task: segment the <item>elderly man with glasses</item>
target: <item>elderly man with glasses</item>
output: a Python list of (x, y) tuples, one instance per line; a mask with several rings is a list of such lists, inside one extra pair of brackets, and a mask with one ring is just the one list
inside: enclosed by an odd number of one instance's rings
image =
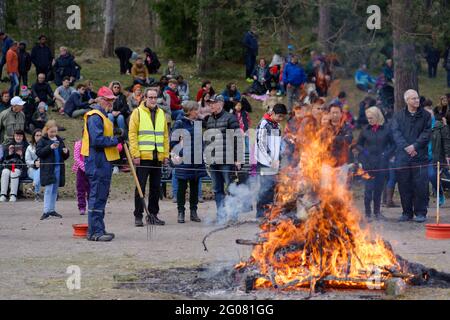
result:
[[(167, 165), (169, 161), (169, 132), (164, 111), (157, 106), (158, 92), (156, 88), (148, 88), (144, 93), (145, 100), (133, 112), (130, 118), (129, 129), (130, 152), (137, 169), (136, 171), (141, 189), (145, 193), (146, 184), (148, 178), (150, 185), (150, 189), (148, 199), (148, 210), (150, 214), (147, 218), (147, 223), (154, 225), (163, 225), (166, 223), (158, 218), (162, 163)], [(143, 214), (144, 208), (137, 189), (135, 190), (135, 207), (134, 214), (136, 227), (143, 227)]]

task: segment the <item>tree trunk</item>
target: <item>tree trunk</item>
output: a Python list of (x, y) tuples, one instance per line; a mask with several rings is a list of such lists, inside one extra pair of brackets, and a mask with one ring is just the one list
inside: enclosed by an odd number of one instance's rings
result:
[(318, 41), (322, 51), (329, 52), (329, 46), (328, 39), (330, 35), (330, 26), (331, 22), (330, 13), (330, 7), (329, 0), (319, 0), (319, 16), (318, 37)]
[(6, 0), (0, 0), (0, 31), (5, 32), (6, 28)]
[(415, 31), (413, 0), (392, 0), (392, 16), (393, 32), (394, 52), (393, 56), (394, 62), (394, 75), (395, 83), (394, 87), (395, 95), (395, 110), (397, 111), (405, 108), (404, 94), (409, 88), (418, 91), (418, 75), (415, 45), (415, 38), (409, 34)]
[(106, 0), (106, 3), (104, 11), (105, 27), (104, 33), (103, 48), (103, 52), (102, 50), (103, 57), (114, 57), (114, 48), (116, 16), (116, 0)]
[(223, 25), (220, 23), (216, 23), (215, 28), (214, 48), (214, 56), (218, 56), (221, 51), (222, 51), (223, 47)]
[(207, 6), (202, 0), (199, 7), (198, 16), (198, 25), (197, 44), (196, 65), (198, 74), (204, 74), (208, 67), (208, 62), (210, 39), (210, 25), (209, 21), (210, 17), (208, 15), (212, 13), (208, 11)]
[[(150, 40), (150, 45), (152, 50), (156, 50), (160, 48), (161, 46), (161, 37), (159, 36), (160, 20), (158, 13), (155, 12), (152, 8), (150, 1), (149, 2), (148, 8), (149, 22), (149, 27), (151, 35)], [(156, 3), (160, 0), (154, 0), (155, 4)]]
[(56, 6), (54, 1), (41, 1), (41, 8), (40, 12), (42, 24), (43, 33), (49, 38), (47, 43), (53, 54), (55, 52), (56, 40), (56, 15), (55, 17)]

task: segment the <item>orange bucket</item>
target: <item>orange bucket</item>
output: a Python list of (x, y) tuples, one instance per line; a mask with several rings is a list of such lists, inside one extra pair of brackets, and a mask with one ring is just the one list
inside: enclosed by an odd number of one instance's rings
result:
[(73, 232), (73, 237), (76, 238), (86, 238), (87, 236), (88, 224), (75, 224), (73, 225), (72, 226), (74, 231)]
[(439, 240), (450, 239), (450, 224), (427, 224), (426, 227), (426, 238), (431, 239), (435, 239)]

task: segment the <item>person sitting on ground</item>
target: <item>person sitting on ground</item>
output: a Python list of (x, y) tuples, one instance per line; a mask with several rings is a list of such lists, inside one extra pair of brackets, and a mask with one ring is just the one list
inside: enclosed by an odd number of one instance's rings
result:
[(32, 97), (28, 87), (24, 86), (22, 86), (20, 92), (20, 98), (27, 103), (25, 103), (23, 111), (25, 115), (25, 129), (26, 133), (30, 134), (34, 131), (30, 127), (30, 126), (32, 122), (32, 117), (35, 112), (37, 109), (37, 105)]
[(19, 185), (19, 179), (26, 171), (25, 152), (28, 146), (28, 142), (26, 141), (25, 132), (22, 130), (16, 130), (12, 139), (6, 143), (3, 150), (4, 156), (2, 165), (0, 199), (0, 202), (6, 202), (8, 194), (8, 187), (10, 190), (10, 195), (9, 202), (17, 202), (17, 197)]
[(131, 70), (131, 74), (133, 78), (133, 84), (139, 84), (143, 86), (146, 86), (150, 84), (149, 74), (147, 69), (145, 65), (144, 64), (143, 59), (139, 57), (134, 64)]
[(186, 81), (182, 75), (180, 75), (175, 79), (178, 81), (178, 85), (177, 89), (182, 102), (187, 101), (190, 99), (190, 95), (189, 86), (188, 82)]
[(177, 120), (180, 115), (183, 115), (183, 109), (181, 105), (181, 100), (179, 96), (177, 91), (178, 81), (175, 79), (170, 79), (169, 82), (168, 88), (166, 88), (165, 93), (170, 96), (170, 102), (171, 116), (173, 121)]
[(58, 126), (54, 120), (49, 120), (44, 128), (42, 139), (37, 143), (36, 150), (36, 155), (39, 157), (41, 166), (40, 177), (41, 185), (45, 187), (43, 215), (41, 216), (41, 220), (45, 220), (51, 216), (59, 218), (63, 217), (55, 211), (57, 197), (59, 188), (65, 186), (65, 168), (64, 161), (68, 159), (70, 155), (69, 150), (65, 147), (64, 139), (58, 136)]
[(269, 73), (271, 77), (268, 80), (270, 84), (270, 87), (275, 86), (276, 89), (281, 91), (280, 84), (279, 85), (281, 75), (282, 67), (284, 64), (284, 59), (278, 54), (274, 54), (274, 55), (271, 62), (269, 66)]
[(0, 113), (0, 144), (2, 144), (14, 138), (14, 131), (20, 130), (25, 131), (25, 114), (23, 113), (23, 109), (26, 102), (19, 97), (14, 97), (11, 101), (11, 107), (8, 109)]
[(94, 101), (97, 97), (97, 93), (94, 91), (93, 82), (92, 80), (87, 80), (84, 82), (85, 88), (85, 92), (82, 96), (82, 102), (87, 102)]
[[(203, 162), (199, 164), (195, 162), (195, 153), (198, 152), (202, 153), (203, 149), (202, 145), (198, 145), (193, 137), (197, 135), (202, 135), (202, 127), (195, 126), (195, 121), (198, 120), (198, 113), (199, 107), (197, 102), (193, 101), (186, 101), (183, 106), (184, 116), (179, 118), (174, 124), (173, 131), (179, 129), (189, 133), (190, 139), (184, 138), (183, 134), (179, 140), (172, 140), (171, 145), (172, 149), (177, 145), (181, 145), (182, 151), (177, 155), (180, 161), (175, 167), (175, 177), (178, 181), (177, 199), (178, 215), (178, 223), (185, 223), (185, 214), (186, 192), (189, 183), (190, 194), (189, 198), (190, 206), (190, 220), (194, 222), (202, 222), (197, 213), (198, 207), (198, 194), (200, 179), (206, 176), (205, 166)], [(183, 143), (190, 143), (190, 145), (183, 145)]]
[(33, 131), (36, 129), (43, 129), (48, 120), (47, 110), (47, 106), (44, 102), (40, 102), (37, 109), (33, 115), (32, 117), (32, 121), (29, 129), (33, 129)]
[(46, 80), (46, 75), (42, 73), (40, 73), (37, 78), (37, 82), (32, 85), (32, 96), (37, 104), (41, 102), (45, 102), (47, 105), (52, 106), (54, 103), (54, 94), (52, 89), (48, 82)]
[(286, 105), (278, 104), (273, 107), (272, 112), (264, 115), (257, 127), (256, 147), (256, 152), (257, 168), (260, 173), (259, 178), (260, 188), (257, 201), (257, 218), (263, 218), (268, 205), (272, 204), (274, 200), (275, 187), (276, 183), (276, 176), (280, 167), (281, 147), (281, 136), (279, 123), (283, 121), (286, 115), (288, 114)]
[(210, 106), (208, 103), (209, 99), (210, 101), (211, 95), (208, 93), (204, 93), (204, 94), (202, 97), (201, 101), (198, 102), (199, 106), (199, 110), (198, 117), (201, 121), (202, 120), (206, 121), (207, 119), (212, 113)]
[(262, 95), (266, 93), (270, 88), (270, 82), (271, 76), (265, 59), (261, 58), (258, 65), (255, 68), (252, 74), (252, 77), (254, 81), (251, 87), (246, 92), (249, 93), (258, 95)]
[(76, 79), (77, 72), (74, 57), (75, 56), (71, 55), (66, 47), (60, 47), (60, 55), (55, 61), (53, 67), (55, 71), (55, 78), (54, 82), (58, 87), (63, 85), (64, 79), (68, 76), (70, 84), (72, 86)]
[(25, 155), (25, 160), (28, 167), (28, 177), (33, 180), (34, 195), (37, 202), (41, 200), (40, 195), (41, 184), (40, 183), (40, 161), (36, 153), (36, 146), (39, 141), (42, 137), (42, 129), (37, 129), (33, 131), (31, 138), (31, 144), (27, 147)]
[(59, 111), (60, 114), (64, 114), (64, 111), (65, 105), (67, 101), (70, 97), (72, 93), (76, 91), (73, 87), (70, 86), (71, 82), (70, 77), (65, 77), (63, 80), (62, 85), (57, 88), (54, 93), (55, 100), (56, 104), (56, 109), (53, 111)]
[(205, 93), (207, 93), (211, 96), (215, 95), (215, 90), (213, 89), (211, 81), (207, 80), (203, 82), (201, 87), (198, 92), (196, 96), (196, 100), (197, 102), (201, 101)]
[(11, 98), (8, 90), (5, 90), (1, 92), (0, 105), (0, 113), (5, 110), (9, 108), (10, 108), (10, 102)]
[(371, 93), (371, 90), (376, 82), (376, 79), (371, 76), (368, 72), (367, 67), (364, 63), (356, 72), (355, 75), (355, 83), (358, 89), (365, 92)]
[(113, 81), (109, 87), (113, 93), (116, 98), (113, 104), (112, 112), (108, 113), (108, 117), (113, 124), (117, 124), (117, 126), (126, 132), (126, 120), (130, 114), (126, 96), (122, 93), (122, 87), (121, 83), (117, 81)]
[(83, 115), (91, 110), (90, 105), (96, 100), (92, 99), (87, 102), (82, 102), (82, 96), (84, 95), (86, 88), (85, 84), (78, 84), (75, 91), (71, 94), (69, 98), (66, 102), (64, 109), (65, 114), (72, 118), (76, 118), (85, 116)]
[(180, 73), (177, 68), (174, 61), (173, 60), (169, 60), (166, 68), (163, 73), (163, 75), (167, 77), (169, 80), (172, 79), (176, 79), (180, 74)]
[(139, 84), (137, 84), (133, 86), (132, 93), (128, 98), (127, 101), (129, 108), (130, 113), (140, 105), (143, 100), (143, 93), (142, 86)]
[(146, 54), (145, 60), (145, 64), (148, 70), (148, 73), (151, 74), (156, 74), (161, 66), (161, 65), (160, 61), (159, 61), (156, 53), (149, 48), (145, 48), (144, 50), (145, 56)]
[(90, 192), (89, 182), (85, 172), (84, 156), (81, 155), (82, 143), (82, 139), (75, 141), (74, 148), (74, 163), (72, 167), (72, 171), (76, 174), (76, 181), (77, 197), (78, 207), (80, 215), (85, 215), (87, 207), (87, 200), (89, 197), (89, 190)]
[(241, 94), (237, 88), (237, 84), (234, 82), (230, 82), (222, 93), (222, 95), (224, 98), (225, 102), (224, 109), (228, 112), (230, 112), (235, 106), (235, 105), (241, 101)]

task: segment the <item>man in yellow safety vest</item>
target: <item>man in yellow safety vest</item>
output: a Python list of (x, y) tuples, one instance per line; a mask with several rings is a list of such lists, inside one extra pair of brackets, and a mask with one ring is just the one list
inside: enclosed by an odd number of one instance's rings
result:
[[(147, 223), (157, 225), (165, 225), (164, 221), (160, 220), (157, 216), (159, 212), (159, 203), (161, 179), (161, 173), (162, 163), (168, 165), (169, 151), (169, 133), (164, 111), (157, 106), (158, 90), (153, 88), (148, 88), (145, 92), (144, 97), (145, 99), (138, 108), (134, 110), (130, 118), (129, 129), (130, 152), (137, 169), (136, 171), (140, 185), (144, 194), (147, 181), (149, 178), (150, 188), (148, 202), (148, 209), (150, 214)], [(135, 208), (134, 212), (135, 220), (135, 227), (141, 227), (144, 225), (142, 220), (144, 208), (140, 199), (139, 194), (136, 189), (135, 194)]]

